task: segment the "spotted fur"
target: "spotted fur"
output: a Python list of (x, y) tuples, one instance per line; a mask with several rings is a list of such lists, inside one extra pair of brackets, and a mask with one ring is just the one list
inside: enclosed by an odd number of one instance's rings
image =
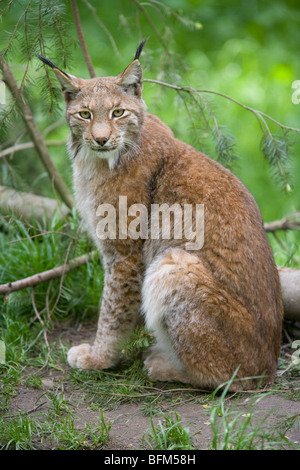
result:
[[(102, 369), (116, 365), (120, 358), (120, 340), (129, 335), (142, 315), (147, 327), (154, 332), (157, 343), (149, 352), (144, 364), (151, 377), (160, 380), (178, 380), (211, 390), (229, 379), (238, 368), (237, 381), (231, 389), (250, 388), (257, 386), (257, 379), (242, 381), (245, 377), (264, 376), (263, 384), (274, 380), (280, 345), (283, 312), (279, 280), (271, 249), (263, 227), (261, 215), (254, 199), (242, 183), (229, 171), (202, 153), (175, 138), (170, 129), (155, 116), (148, 114), (142, 96), (142, 71), (139, 60), (140, 48), (133, 62), (117, 77), (82, 79), (62, 72), (51, 62), (51, 66), (60, 82), (66, 103), (66, 118), (71, 130), (69, 149), (73, 169), (75, 194), (78, 209), (88, 231), (103, 257), (105, 280), (97, 332), (93, 344), (73, 345), (68, 354), (69, 365), (84, 369)], [(184, 239), (116, 239), (98, 240), (96, 229), (99, 218), (96, 214), (98, 205), (108, 203), (117, 208), (119, 195), (127, 196), (128, 206), (141, 202), (151, 211), (151, 204), (205, 204), (204, 246), (199, 251), (187, 251)], [(90, 112), (91, 120), (83, 119), (77, 114), (84, 109)], [(115, 109), (125, 110), (121, 117), (112, 116)], [(106, 144), (99, 146), (99, 139)]]

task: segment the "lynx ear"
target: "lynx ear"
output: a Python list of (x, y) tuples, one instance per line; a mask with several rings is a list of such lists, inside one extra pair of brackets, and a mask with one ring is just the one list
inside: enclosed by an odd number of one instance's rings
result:
[(75, 96), (80, 90), (80, 89), (77, 77), (68, 74), (59, 69), (55, 64), (48, 59), (39, 54), (35, 55), (44, 63), (52, 68), (57, 78), (60, 83), (63, 95), (66, 102), (68, 102), (75, 97)]
[(147, 40), (147, 39), (140, 43), (136, 51), (135, 56), (133, 61), (124, 71), (118, 78), (117, 84), (122, 87), (124, 91), (137, 97), (141, 98), (142, 94), (142, 70), (141, 66), (139, 62), (139, 58), (143, 48)]
[(117, 83), (120, 87), (122, 87), (125, 92), (140, 98), (142, 95), (142, 69), (138, 60), (136, 59), (130, 64), (118, 78)]

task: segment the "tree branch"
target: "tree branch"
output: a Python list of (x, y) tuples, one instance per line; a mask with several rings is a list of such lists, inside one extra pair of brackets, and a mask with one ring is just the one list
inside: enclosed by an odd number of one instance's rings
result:
[(280, 220), (272, 221), (273, 222), (264, 223), (264, 227), (267, 232), (273, 232), (281, 230), (287, 230), (291, 229), (296, 230), (300, 230), (300, 212), (290, 214)]
[[(13, 154), (19, 151), (28, 149), (36, 147), (35, 146), (33, 142), (25, 142), (27, 143), (23, 143), (19, 144), (6, 148), (0, 152), (0, 158), (2, 158), (8, 155)], [(67, 143), (64, 141), (46, 141), (45, 144), (47, 146), (63, 146)]]
[(73, 208), (75, 205), (74, 200), (72, 195), (53, 162), (46, 146), (44, 139), (39, 131), (34, 119), (29, 105), (22, 92), (19, 88), (14, 76), (11, 70), (2, 57), (0, 57), (0, 67), (3, 73), (3, 79), (11, 93), (21, 113), (22, 118), (32, 139), (38, 154), (50, 177), (53, 183), (55, 188), (60, 195), (62, 199), (69, 208)]
[(101, 20), (97, 14), (96, 8), (92, 5), (86, 0), (83, 0), (83, 1), (88, 9), (91, 11), (95, 19), (95, 20), (108, 37), (115, 52), (119, 59), (121, 60), (121, 56), (116, 44), (116, 43), (112, 35), (105, 25)]
[(89, 72), (91, 78), (95, 78), (96, 76), (90, 56), (88, 51), (83, 33), (81, 25), (80, 20), (79, 12), (76, 0), (71, 0), (72, 9), (73, 13), (74, 20), (78, 36), (81, 47), (85, 61), (87, 65)]
[(69, 209), (62, 203), (54, 199), (49, 198), (36, 195), (15, 190), (15, 189), (0, 185), (0, 214), (7, 215), (14, 214), (19, 218), (23, 220), (29, 221), (33, 219), (42, 222), (47, 217), (50, 221), (53, 217), (55, 212), (60, 212), (62, 219), (63, 219), (70, 213)]
[(39, 273), (33, 275), (16, 281), (5, 284), (0, 285), (0, 295), (7, 295), (13, 292), (30, 287), (33, 287), (41, 283), (63, 276), (72, 270), (80, 266), (85, 264), (95, 256), (99, 252), (93, 251), (88, 254), (80, 256), (74, 259), (68, 263), (58, 267)]
[(155, 33), (161, 44), (165, 50), (167, 54), (170, 54), (168, 46), (161, 34), (159, 32), (155, 24), (152, 20), (150, 15), (148, 13), (144, 7), (140, 2), (136, 0), (132, 0), (132, 1), (136, 6), (143, 14), (148, 22)]
[(278, 269), (281, 285), (285, 316), (285, 319), (300, 321), (300, 270), (291, 268), (282, 267), (278, 267)]
[[(83, 255), (74, 259), (67, 264), (33, 275), (29, 277), (5, 284), (0, 285), (0, 295), (8, 295), (13, 292), (30, 287), (33, 287), (41, 283), (49, 281), (63, 276), (73, 269), (85, 264), (96, 255), (100, 253), (96, 250), (86, 255)], [(291, 268), (281, 267), (277, 267), (280, 279), (284, 309), (284, 318), (288, 320), (293, 320), (300, 321), (300, 270)]]
[(268, 131), (268, 127), (263, 117), (264, 117), (270, 120), (277, 125), (283, 129), (292, 131), (300, 133), (300, 129), (284, 125), (270, 116), (263, 112), (250, 107), (227, 95), (223, 93), (211, 90), (205, 89), (195, 89), (191, 87), (179, 86), (167, 83), (162, 81), (151, 79), (143, 79), (143, 82), (147, 82), (156, 84), (173, 89), (177, 91), (184, 91), (184, 92), (197, 94), (206, 93), (217, 95), (229, 100), (242, 107), (242, 108), (251, 112), (258, 117), (263, 121)]

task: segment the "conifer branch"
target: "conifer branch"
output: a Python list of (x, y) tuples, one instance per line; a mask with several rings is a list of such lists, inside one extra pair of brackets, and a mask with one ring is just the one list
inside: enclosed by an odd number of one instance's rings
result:
[(2, 55), (3, 58), (7, 53), (17, 32), (19, 25), (21, 21), (24, 16), (26, 17), (26, 15), (31, 5), (32, 1), (33, 0), (29, 0), (29, 2), (25, 9), (21, 15), (16, 23), (14, 30), (11, 36), (8, 44)]
[[(191, 87), (181, 86), (174, 85), (163, 81), (151, 79), (143, 79), (144, 82), (154, 83), (175, 90), (179, 94), (183, 92), (187, 93), (191, 96), (198, 97), (206, 106), (206, 101), (203, 97), (203, 94), (213, 94), (224, 98), (236, 104), (246, 110), (251, 112), (257, 119), (262, 133), (261, 146), (262, 153), (272, 167), (276, 169), (276, 175), (281, 183), (286, 193), (290, 193), (292, 190), (289, 180), (290, 176), (286, 168), (288, 161), (288, 130), (300, 134), (300, 129), (285, 125), (263, 112), (246, 105), (226, 94), (208, 89), (195, 89)], [(212, 113), (211, 117), (213, 121), (215, 128), (210, 130), (214, 136), (217, 143), (217, 150), (218, 154), (221, 158), (221, 163), (225, 166), (230, 167), (230, 163), (232, 159), (232, 153), (233, 141), (229, 138), (220, 132), (220, 128), (214, 115)], [(268, 120), (280, 127), (283, 132), (283, 137), (279, 136), (272, 133), (266, 120)]]
[(0, 57), (0, 68), (3, 74), (3, 80), (6, 84), (14, 99), (15, 103), (18, 107), (21, 113), (22, 118), (37, 151), (38, 155), (47, 171), (55, 188), (65, 203), (69, 208), (73, 208), (75, 204), (73, 197), (70, 191), (53, 162), (46, 145), (44, 139), (37, 126), (29, 105), (20, 88), (19, 88), (15, 78), (11, 70), (2, 57)]
[(132, 1), (141, 12), (142, 12), (146, 19), (149, 24), (155, 33), (161, 44), (165, 50), (166, 53), (169, 54), (169, 49), (167, 44), (164, 40), (164, 39), (159, 32), (156, 26), (151, 17), (148, 13), (144, 7), (140, 2), (136, 0), (132, 0)]
[[(212, 90), (204, 89), (195, 89), (191, 87), (179, 86), (167, 83), (159, 80), (149, 79), (144, 78), (143, 81), (144, 82), (154, 83), (163, 86), (173, 89), (177, 91), (184, 91), (184, 92), (197, 94), (206, 93), (217, 95), (222, 97), (231, 101), (254, 114), (259, 117), (263, 117), (268, 119), (283, 129), (292, 131), (300, 133), (300, 128), (296, 128), (284, 125), (270, 116), (263, 112), (255, 109), (246, 105), (226, 94)], [(267, 131), (269, 129), (267, 125)]]

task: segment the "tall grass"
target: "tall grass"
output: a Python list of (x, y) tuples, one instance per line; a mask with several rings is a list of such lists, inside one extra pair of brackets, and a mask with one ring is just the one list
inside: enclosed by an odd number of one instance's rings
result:
[(241, 403), (241, 399), (242, 395), (233, 401), (227, 401), (226, 396), (231, 384), (236, 374), (235, 373), (226, 386), (219, 397), (220, 387), (217, 388), (213, 395), (212, 400), (210, 418), (210, 424), (212, 433), (211, 450), (276, 450), (290, 446), (290, 442), (278, 428), (273, 429), (268, 422), (268, 418), (273, 414), (274, 410), (270, 410), (268, 413), (255, 410), (257, 404), (268, 395), (274, 393), (260, 393), (258, 389), (251, 397), (245, 410), (245, 402)]
[(195, 450), (190, 434), (190, 430), (188, 426), (182, 426), (182, 421), (180, 417), (177, 413), (172, 413), (169, 415), (164, 413), (164, 424), (160, 419), (157, 425), (154, 424), (152, 416), (151, 419), (151, 429), (144, 433), (143, 440), (144, 444), (148, 444), (152, 450)]

